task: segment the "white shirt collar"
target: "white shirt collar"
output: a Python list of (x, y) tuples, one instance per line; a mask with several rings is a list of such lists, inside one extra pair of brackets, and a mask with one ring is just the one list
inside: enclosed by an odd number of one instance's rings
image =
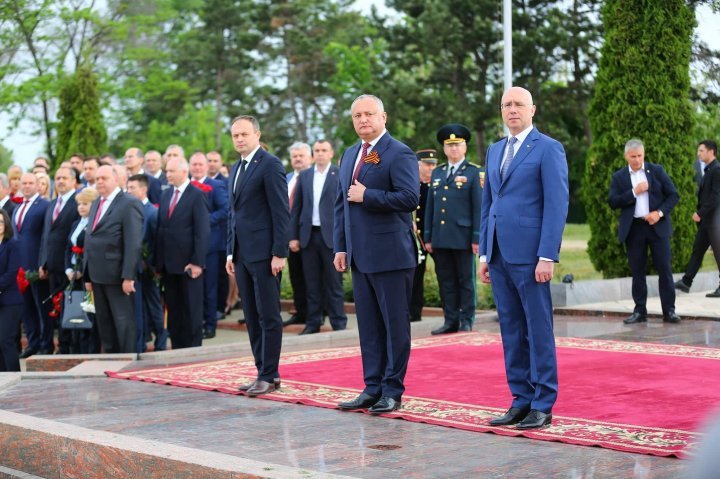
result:
[(522, 144), (534, 127), (532, 124), (530, 126), (518, 134), (516, 135), (512, 135), (510, 136), (514, 136), (517, 140), (516, 144)]
[(115, 198), (121, 191), (122, 190), (118, 187), (116, 187), (108, 196), (106, 199), (106, 203), (108, 204), (112, 202)]
[[(382, 133), (377, 137), (369, 142), (368, 142), (371, 146), (370, 145), (370, 149), (373, 149), (380, 139), (387, 131), (386, 129), (383, 129)], [(364, 142), (366, 141), (361, 139), (362, 143), (366, 143)]]
[(200, 183), (204, 183), (205, 181), (208, 177), (207, 175), (206, 175), (201, 178), (202, 179), (196, 180), (192, 180), (195, 181), (196, 181)]
[(190, 181), (188, 178), (184, 183), (177, 187), (176, 187), (180, 192), (180, 194), (184, 193), (185, 190), (190, 183)]
[(75, 190), (70, 190), (70, 191), (59, 197), (62, 198), (62, 203), (63, 205), (69, 201), (69, 200), (75, 192)]
[(638, 173), (642, 171), (644, 172), (645, 171), (645, 167), (644, 162), (637, 171), (634, 171), (628, 164), (628, 168), (631, 175), (634, 174)]
[(448, 164), (449, 168), (451, 168), (455, 167), (456, 170), (456, 172), (459, 167), (465, 160), (465, 158), (462, 158), (461, 160), (456, 163), (451, 163), (448, 159)]
[(5, 195), (1, 200), (0, 198), (0, 208), (2, 208), (10, 199), (9, 195)]
[(261, 148), (259, 144), (255, 149), (250, 152), (250, 154), (243, 158), (242, 159), (246, 161), (247, 161), (248, 165), (250, 163), (259, 149)]
[[(37, 193), (32, 196), (32, 197), (28, 199), (28, 205), (32, 204), (39, 196), (39, 194)], [(23, 202), (25, 202), (25, 197), (23, 197)]]

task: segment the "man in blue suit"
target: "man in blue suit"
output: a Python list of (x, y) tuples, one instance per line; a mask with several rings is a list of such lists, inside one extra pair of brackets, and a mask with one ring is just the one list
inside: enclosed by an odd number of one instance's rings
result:
[(624, 324), (633, 324), (647, 321), (646, 301), (647, 297), (646, 268), (647, 249), (651, 251), (654, 265), (658, 272), (659, 290), (664, 321), (676, 323), (681, 319), (675, 312), (675, 293), (671, 265), (671, 252), (669, 239), (672, 233), (670, 213), (679, 200), (679, 195), (673, 183), (661, 166), (644, 161), (644, 145), (640, 140), (632, 139), (626, 143), (624, 156), (629, 165), (615, 172), (612, 177), (608, 200), (610, 207), (621, 210), (618, 226), (618, 240), (625, 244), (632, 276), (632, 293), (635, 304), (634, 313), (624, 320)]
[[(20, 192), (23, 198), (23, 203), (17, 205), (12, 219), (14, 234), (20, 246), (21, 258), (20, 266), (26, 271), (39, 271), (39, 255), (45, 214), (50, 202), (38, 196), (38, 184), (36, 176), (31, 173), (24, 173), (21, 177)], [(38, 282), (31, 284), (24, 294), (23, 326), (27, 339), (27, 348), (21, 353), (20, 358), (26, 358), (36, 353), (47, 354), (52, 354), (54, 349), (53, 344), (43, 344), (43, 333), (50, 325), (47, 320), (47, 314), (43, 313), (42, 300)]]
[(410, 148), (390, 136), (385, 127), (387, 117), (382, 101), (374, 95), (361, 95), (352, 103), (351, 112), (354, 129), (362, 141), (344, 151), (341, 162), (335, 211), (334, 235), (335, 267), (340, 273), (351, 267), (363, 366), (365, 389), (356, 399), (338, 404), (342, 410), (369, 408), (369, 412), (376, 414), (392, 412), (400, 407), (410, 350), (409, 306), (411, 299), (413, 275), (417, 264), (417, 249), (414, 237), (412, 215), (419, 203), (419, 174), (416, 157)]
[(147, 173), (143, 168), (145, 160), (143, 151), (138, 148), (129, 148), (126, 152), (124, 158), (126, 168), (129, 176), (140, 174), (146, 175), (148, 179), (148, 198), (151, 203), (155, 204), (159, 203), (162, 191), (161, 181), (153, 176)]
[(517, 424), (517, 429), (531, 429), (550, 425), (552, 417), (551, 411), (559, 393), (550, 286), (555, 264), (559, 259), (559, 252), (568, 209), (568, 171), (564, 149), (559, 142), (539, 132), (531, 122), (536, 109), (529, 91), (514, 86), (504, 93), (501, 103), (502, 118), (511, 135), (489, 147), (486, 157), (486, 174), (481, 207), (480, 254), (479, 276), (485, 284), (491, 281), (501, 329), (507, 379), (513, 400), (506, 414), (489, 422), (494, 426)]
[(197, 152), (190, 157), (190, 173), (194, 184), (203, 190), (207, 202), (209, 217), (210, 235), (205, 264), (204, 281), (204, 326), (203, 339), (215, 338), (218, 315), (218, 269), (219, 263), (218, 259), (224, 253), (226, 248), (228, 195), (225, 182), (211, 179), (208, 175), (208, 162), (206, 156), (201, 152)]
[(285, 266), (289, 240), (289, 213), (287, 187), (284, 169), (280, 160), (260, 147), (260, 125), (254, 117), (245, 115), (234, 118), (230, 131), (234, 147), (241, 157), (233, 166), (229, 180), (230, 198), (228, 225), (226, 272), (236, 277), (253, 354), (258, 374), (256, 380), (239, 388), (251, 397), (273, 392), (280, 384), (278, 367), (282, 340), (282, 318), (280, 312), (280, 274)]
[(188, 163), (183, 157), (169, 159), (166, 166), (166, 174), (170, 187), (163, 192), (158, 213), (158, 229), (155, 256), (156, 271), (162, 274), (165, 288), (165, 299), (168, 311), (168, 330), (173, 349), (201, 346), (203, 335), (203, 304), (204, 298), (202, 277), (208, 249), (210, 230), (207, 201), (202, 191), (190, 184), (188, 176)]
[(336, 271), (333, 262), (333, 235), (334, 209), (338, 180), (338, 167), (331, 164), (334, 149), (328, 140), (318, 140), (313, 147), (315, 165), (300, 173), (296, 184), (293, 204), (291, 212), (291, 233), (290, 251), (301, 254), (304, 279), (306, 285), (308, 314), (306, 325), (300, 335), (318, 333), (323, 321), (323, 309), (327, 308), (333, 330), (345, 329), (347, 321), (344, 306), (342, 273)]

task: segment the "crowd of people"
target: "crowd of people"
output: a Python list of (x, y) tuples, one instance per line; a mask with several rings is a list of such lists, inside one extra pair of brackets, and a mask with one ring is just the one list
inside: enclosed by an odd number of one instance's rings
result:
[[(38, 157), (29, 173), (14, 165), (0, 179), (0, 370), (19, 370), (19, 359), (38, 354), (143, 352), (152, 339), (154, 349), (194, 347), (215, 336), (218, 322), (241, 300), (258, 376), (239, 390), (252, 397), (280, 388), (279, 361), (284, 325), (304, 324), (301, 335), (318, 333), (327, 316), (333, 330), (346, 329), (342, 273), (351, 271), (366, 388), (356, 399), (338, 404), (343, 409), (368, 408), (371, 413), (387, 413), (400, 407), (410, 350), (410, 322), (421, 320), (426, 257), (433, 256), (445, 321), (432, 335), (472, 330), (476, 304), (476, 272), (482, 282), (492, 284), (505, 354), (506, 373), (513, 400), (507, 412), (490, 424), (528, 429), (550, 425), (558, 388), (550, 284), (559, 255), (569, 198), (567, 162), (562, 144), (535, 129), (532, 94), (515, 86), (504, 93), (499, 111), (510, 135), (489, 146), (485, 169), (466, 160), (471, 131), (456, 122), (440, 127), (436, 138), (448, 162), (439, 165), (436, 149), (413, 150), (387, 133), (383, 101), (372, 95), (360, 95), (351, 105), (351, 120), (360, 141), (345, 150), (336, 165), (332, 142), (322, 138), (311, 145), (297, 141), (288, 150), (291, 172), (262, 144), (259, 120), (243, 114), (231, 122), (232, 143), (240, 158), (227, 166), (218, 152), (195, 152), (187, 159), (181, 146), (169, 145), (164, 154), (129, 147), (122, 159), (75, 154), (58, 166), (51, 181), (48, 160)], [(643, 142), (633, 139), (624, 146), (628, 166), (612, 175), (608, 204), (620, 210), (618, 239), (625, 244), (633, 277), (634, 312), (624, 323), (646, 322), (646, 260), (648, 247), (660, 276), (660, 293), (665, 321), (680, 322), (674, 306), (676, 288), (687, 292), (709, 245), (720, 252), (720, 235), (712, 225), (720, 198), (720, 168), (716, 162), (717, 145), (710, 140), (700, 143), (699, 201), (694, 219), (699, 225), (693, 255), (684, 277), (674, 285), (670, 268), (670, 213), (680, 197), (660, 165), (645, 162)], [(92, 300), (91, 329), (62, 328), (63, 305), (56, 295), (64, 290), (84, 290)], [(280, 277), (287, 264), (295, 308), (284, 323), (280, 311)], [(28, 346), (19, 352), (21, 322)]]

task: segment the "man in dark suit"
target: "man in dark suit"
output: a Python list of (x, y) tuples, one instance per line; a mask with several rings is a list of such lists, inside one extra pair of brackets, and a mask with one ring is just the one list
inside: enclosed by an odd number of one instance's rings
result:
[(282, 338), (282, 320), (280, 312), (280, 274), (285, 265), (288, 252), (289, 232), (289, 216), (287, 186), (284, 169), (280, 160), (260, 147), (260, 126), (253, 116), (239, 116), (232, 121), (231, 132), (234, 148), (242, 157), (233, 165), (229, 180), (230, 196), (228, 227), (226, 270), (228, 274), (235, 275), (243, 305), (243, 309), (258, 374), (256, 381), (241, 386), (240, 390), (252, 397), (274, 391), (280, 384), (278, 369)]
[(173, 349), (201, 346), (203, 336), (203, 271), (207, 254), (210, 231), (207, 202), (204, 193), (191, 184), (188, 178), (188, 162), (183, 158), (173, 158), (167, 161), (165, 174), (171, 187), (163, 192), (158, 213), (158, 231), (155, 251), (156, 271), (162, 274), (165, 288), (165, 299), (168, 311), (168, 329)]
[(124, 158), (128, 176), (139, 174), (143, 174), (147, 176), (148, 180), (148, 198), (151, 203), (155, 204), (159, 203), (162, 189), (160, 180), (149, 174), (143, 169), (143, 167), (145, 160), (143, 152), (138, 148), (129, 148), (126, 152)]
[(100, 196), (92, 205), (89, 216), (89, 221), (85, 234), (83, 276), (86, 282), (86, 290), (93, 291), (96, 311), (96, 316), (103, 352), (108, 353), (123, 353), (136, 352), (136, 333), (134, 313), (134, 303), (135, 281), (141, 256), (143, 218), (142, 205), (136, 198), (121, 191), (116, 174), (111, 166), (105, 165), (98, 168), (95, 176), (96, 188)]
[(500, 106), (503, 120), (511, 136), (490, 145), (486, 157), (486, 174), (481, 206), (480, 257), (478, 272), (482, 282), (492, 284), (502, 337), (506, 374), (513, 401), (506, 414), (489, 422), (495, 426), (517, 424), (517, 429), (531, 429), (551, 424), (552, 410), (558, 394), (557, 364), (553, 328), (553, 313), (550, 286), (555, 264), (559, 259), (559, 252), (569, 204), (568, 171), (564, 149), (559, 142), (539, 132), (532, 124), (535, 108), (530, 92), (521, 87), (510, 87), (503, 95)]
[(618, 240), (626, 245), (627, 253), (632, 276), (632, 294), (635, 305), (633, 314), (624, 320), (624, 324), (633, 324), (647, 321), (647, 308), (646, 262), (648, 246), (652, 254), (653, 264), (658, 272), (659, 290), (664, 321), (676, 323), (682, 319), (675, 313), (675, 293), (672, 277), (670, 239), (672, 228), (670, 213), (679, 200), (679, 195), (672, 181), (661, 166), (644, 161), (644, 145), (639, 139), (631, 139), (625, 144), (624, 155), (629, 167), (624, 167), (614, 173), (611, 182), (608, 201), (611, 208), (621, 209), (618, 227)]
[(471, 331), (475, 318), (476, 290), (475, 259), (479, 249), (481, 189), (478, 166), (466, 160), (467, 144), (472, 136), (468, 128), (459, 124), (447, 124), (437, 132), (437, 141), (441, 143), (448, 162), (434, 170), (425, 214), (424, 231), (425, 246), (430, 253), (434, 253), (436, 275), (443, 300), (444, 325), (432, 331), (434, 335), (451, 333), (459, 331)]
[(306, 326), (300, 334), (310, 334), (319, 332), (323, 321), (323, 309), (327, 309), (333, 330), (341, 330), (346, 328), (347, 318), (344, 308), (342, 273), (336, 271), (333, 264), (333, 238), (334, 206), (337, 193), (338, 167), (331, 164), (333, 153), (332, 145), (326, 140), (318, 140), (313, 147), (315, 164), (310, 168), (301, 172), (296, 183), (291, 218), (291, 232), (290, 251), (301, 254), (303, 275), (307, 293), (307, 306), (308, 312)]
[[(218, 319), (222, 319), (225, 317), (226, 303), (229, 287), (229, 277), (225, 270), (225, 264), (226, 260), (225, 255), (221, 254), (218, 257), (218, 280), (217, 295)], [(222, 182), (225, 188), (227, 195), (227, 182), (228, 178), (222, 174), (221, 169), (224, 166), (222, 157), (220, 153), (216, 151), (211, 151), (206, 154), (208, 165), (208, 176), (212, 179)], [(226, 234), (226, 228), (223, 233), (223, 238)], [(223, 239), (223, 252), (225, 243)]]
[(367, 409), (374, 414), (392, 412), (400, 407), (410, 350), (409, 308), (414, 270), (417, 265), (417, 252), (412, 225), (412, 215), (419, 203), (419, 175), (416, 157), (410, 148), (391, 137), (385, 128), (387, 117), (382, 101), (374, 95), (361, 95), (352, 103), (351, 112), (354, 129), (362, 141), (344, 151), (341, 161), (335, 211), (334, 236), (335, 266), (339, 273), (351, 269), (363, 365), (365, 389), (356, 399), (338, 404), (341, 409)]
[(16, 203), (10, 197), (10, 185), (8, 177), (5, 173), (0, 173), (0, 208), (4, 209), (12, 219), (14, 211), (16, 207)]
[(159, 181), (161, 185), (161, 189), (167, 189), (167, 179), (164, 173), (163, 168), (162, 155), (156, 150), (150, 150), (145, 153), (145, 160), (144, 169), (146, 173)]
[[(702, 161), (704, 170), (702, 176), (702, 181), (698, 194), (697, 210), (692, 217), (698, 228), (693, 246), (693, 250), (684, 275), (680, 280), (675, 283), (675, 288), (687, 293), (692, 285), (693, 280), (702, 264), (703, 258), (711, 244), (718, 269), (720, 272), (720, 251), (718, 247), (720, 241), (718, 227), (715, 223), (720, 203), (720, 165), (716, 159), (717, 153), (717, 144), (711, 140), (705, 140), (699, 144), (697, 152), (698, 158)], [(706, 297), (720, 297), (720, 286), (715, 291), (708, 293)]]
[[(38, 196), (38, 184), (36, 176), (31, 173), (23, 173), (20, 179), (20, 192), (24, 201), (16, 207), (13, 217), (14, 234), (18, 241), (22, 257), (20, 265), (26, 272), (39, 270), (39, 254), (45, 214), (50, 202)], [(20, 358), (26, 358), (36, 353), (45, 354), (52, 354), (54, 350), (54, 345), (43, 344), (43, 331), (47, 328), (48, 318), (41, 303), (44, 298), (39, 287), (39, 281), (31, 284), (24, 294), (23, 327), (27, 338), (27, 348), (21, 353)]]
[(215, 180), (225, 182), (227, 181), (227, 177), (223, 176), (220, 170), (223, 165), (222, 157), (220, 153), (216, 151), (211, 151), (206, 154), (208, 166), (207, 176)]
[[(55, 188), (59, 197), (52, 201), (46, 211), (44, 221), (43, 234), (39, 256), (39, 272), (41, 278), (48, 278), (51, 293), (63, 290), (69, 282), (65, 272), (65, 254), (72, 225), (79, 219), (75, 194), (79, 181), (79, 172), (73, 168), (61, 167), (55, 173)], [(62, 329), (58, 323), (59, 334), (58, 339), (58, 353), (63, 354), (69, 354), (72, 337), (72, 331)], [(51, 317), (51, 322), (43, 333), (43, 348), (53, 348), (53, 326)], [(57, 318), (62, 319), (62, 313)]]
[[(226, 249), (228, 196), (225, 182), (211, 179), (208, 175), (208, 162), (206, 156), (200, 151), (191, 156), (189, 169), (194, 184), (203, 191), (208, 209), (210, 233), (203, 277), (204, 297), (203, 308), (204, 312), (203, 333), (203, 339), (210, 339), (215, 337), (218, 317), (218, 310), (224, 307), (225, 303), (223, 298), (222, 306), (218, 306), (218, 293), (219, 261)], [(223, 267), (222, 273), (226, 274)]]

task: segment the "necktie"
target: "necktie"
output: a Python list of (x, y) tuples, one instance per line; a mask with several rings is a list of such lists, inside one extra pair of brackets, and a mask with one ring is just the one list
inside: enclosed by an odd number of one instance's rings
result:
[(53, 214), (52, 222), (54, 223), (59, 215), (60, 212), (62, 207), (62, 197), (58, 197), (55, 208)]
[(508, 150), (506, 154), (504, 163), (502, 164), (501, 171), (501, 180), (504, 180), (504, 178), (509, 166), (512, 161), (514, 157), (514, 145), (517, 141), (517, 137), (511, 136), (508, 142)]
[(242, 159), (244, 160), (241, 161), (241, 165), (238, 171), (238, 173), (236, 177), (234, 188), (234, 194), (237, 194), (240, 183), (245, 171), (247, 163), (247, 160)]
[(368, 149), (370, 148), (370, 144), (368, 143), (363, 143), (362, 148), (362, 152), (360, 158), (354, 171), (352, 179), (352, 184), (356, 181), (359, 174), (361, 168), (368, 153)]
[(169, 218), (171, 217), (175, 208), (177, 204), (180, 191), (178, 188), (176, 188), (171, 202), (169, 206), (168, 217)]
[(101, 217), (104, 204), (106, 200), (104, 197), (101, 197), (95, 217), (93, 223), (91, 232), (92, 231), (94, 231)]
[(294, 201), (294, 197), (297, 185), (297, 181), (300, 179), (296, 177), (295, 181), (289, 195), (289, 209), (292, 210), (293, 203)]
[(455, 172), (455, 167), (454, 165), (450, 167), (449, 173), (447, 179), (450, 180), (454, 176)]
[(29, 200), (25, 199), (27, 200), (24, 200), (23, 206), (20, 211), (17, 218), (17, 230), (20, 231), (22, 226), (23, 218), (26, 209), (29, 203)]

